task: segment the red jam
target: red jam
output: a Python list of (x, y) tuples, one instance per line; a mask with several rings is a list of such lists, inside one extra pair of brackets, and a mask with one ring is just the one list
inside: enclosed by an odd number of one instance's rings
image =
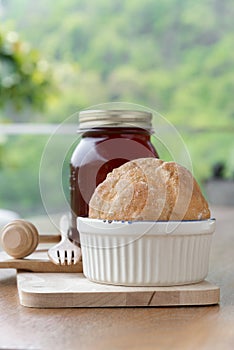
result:
[(70, 200), (72, 220), (71, 221), (71, 229), (69, 234), (69, 238), (79, 245), (79, 234), (77, 230), (77, 225), (76, 220), (78, 216), (87, 217), (89, 209), (88, 203), (95, 189), (106, 177), (109, 172), (130, 160), (139, 158), (152, 157), (158, 158), (158, 154), (150, 140), (150, 130), (138, 127), (115, 127), (108, 126), (104, 127), (98, 127), (84, 131), (83, 135), (72, 156), (70, 166)]

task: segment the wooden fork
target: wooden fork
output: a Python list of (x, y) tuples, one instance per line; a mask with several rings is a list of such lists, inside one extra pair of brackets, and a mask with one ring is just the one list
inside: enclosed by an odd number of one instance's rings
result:
[(70, 241), (67, 235), (68, 234), (69, 226), (69, 222), (68, 218), (65, 214), (61, 219), (60, 222), (60, 226), (61, 236), (62, 238), (60, 242), (48, 250), (48, 255), (51, 261), (58, 265), (72, 265), (78, 263), (81, 259), (81, 249)]

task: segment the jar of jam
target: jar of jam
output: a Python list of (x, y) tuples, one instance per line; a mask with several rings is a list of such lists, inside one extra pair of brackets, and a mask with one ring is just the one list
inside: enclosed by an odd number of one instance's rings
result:
[(118, 110), (86, 110), (79, 113), (79, 127), (78, 131), (81, 135), (80, 140), (72, 156), (70, 166), (70, 195), (71, 217), (71, 226), (69, 236), (70, 239), (79, 245), (79, 235), (77, 228), (76, 220), (78, 216), (87, 217), (89, 210), (89, 201), (95, 189), (106, 177), (109, 172), (127, 162), (136, 158), (154, 157), (158, 158), (158, 155), (150, 139), (152, 132), (152, 114), (144, 111)]

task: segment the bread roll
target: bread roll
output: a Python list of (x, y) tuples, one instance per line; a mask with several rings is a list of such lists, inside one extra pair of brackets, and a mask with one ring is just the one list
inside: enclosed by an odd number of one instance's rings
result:
[(140, 220), (168, 221), (173, 220), (202, 220), (210, 218), (210, 213), (207, 201), (204, 198), (196, 181), (188, 170), (182, 166), (174, 162), (167, 162), (154, 158), (142, 158), (136, 160), (130, 161), (109, 173), (106, 178), (96, 189), (89, 203), (89, 217), (98, 219), (131, 221)]

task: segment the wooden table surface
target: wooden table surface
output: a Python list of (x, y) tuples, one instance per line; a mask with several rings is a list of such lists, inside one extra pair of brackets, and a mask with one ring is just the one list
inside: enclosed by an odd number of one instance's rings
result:
[(0, 348), (9, 349), (86, 349), (167, 349), (223, 349), (234, 349), (234, 208), (212, 208), (212, 215), (217, 218), (217, 229), (213, 241), (210, 260), (210, 271), (207, 279), (221, 287), (221, 305), (197, 307), (129, 308), (53, 309), (31, 309), (20, 306), (17, 293), (15, 274), (15, 270), (0, 270)]

